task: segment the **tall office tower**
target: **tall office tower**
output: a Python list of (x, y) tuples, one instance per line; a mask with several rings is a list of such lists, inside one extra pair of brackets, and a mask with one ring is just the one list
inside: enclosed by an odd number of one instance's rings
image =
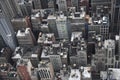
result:
[(49, 15), (47, 19), (48, 21), (48, 26), (51, 33), (54, 33), (55, 37), (58, 38), (58, 34), (56, 24), (56, 16), (52, 15)]
[(101, 34), (102, 35), (104, 40), (109, 38), (109, 34), (110, 24), (109, 20), (110, 20), (108, 15), (106, 16), (101, 17), (103, 16), (98, 14), (96, 16), (95, 14), (92, 18), (92, 22), (91, 20), (92, 24), (89, 25), (89, 31), (96, 31), (96, 34)]
[(49, 0), (48, 3), (48, 8), (54, 9), (55, 7), (55, 3), (54, 5), (55, 1), (56, 0)]
[(105, 59), (106, 61), (105, 52), (106, 52), (105, 49), (96, 49), (96, 54), (94, 54), (92, 60), (91, 64), (93, 68), (93, 70), (97, 72), (102, 71), (106, 70), (105, 69)]
[(61, 57), (59, 53), (59, 52), (61, 48), (60, 49), (60, 45), (61, 44), (57, 43), (52, 45), (53, 47), (51, 50), (50, 54), (49, 52), (50, 56), (49, 54), (50, 58), (50, 62), (52, 63), (54, 70), (55, 71), (60, 71), (61, 67), (62, 69), (62, 64)]
[(56, 54), (52, 54), (54, 55), (50, 55), (50, 61), (52, 64), (55, 72), (56, 71), (60, 71), (61, 67), (62, 69), (62, 64), (60, 55)]
[(72, 5), (71, 0), (66, 0), (67, 2), (67, 7), (71, 7)]
[(94, 53), (95, 55), (95, 43), (93, 42), (88, 42), (87, 47), (87, 56), (88, 64), (91, 64), (92, 56)]
[(40, 60), (40, 57), (41, 53), (40, 55), (41, 51), (41, 47), (36, 46), (36, 47), (33, 48), (33, 53), (30, 58), (30, 59), (32, 66), (36, 68), (37, 66), (38, 68), (38, 64)]
[(41, 61), (39, 65), (38, 63), (38, 75), (40, 79), (41, 80), (54, 80), (54, 71), (52, 65), (49, 61)]
[(36, 42), (35, 38), (30, 28), (26, 28), (25, 30), (19, 30), (17, 34), (17, 36), (18, 42), (20, 46), (29, 46), (27, 45), (32, 46), (33, 46), (37, 43)]
[(77, 50), (77, 54), (79, 58), (79, 63), (80, 65), (78, 66), (87, 66), (87, 52), (84, 50)]
[(113, 40), (108, 39), (110, 40), (105, 40), (104, 45), (105, 50), (106, 48), (106, 68), (114, 68), (115, 66), (115, 41)]
[(28, 1), (23, 0), (20, 0), (18, 3), (18, 5), (21, 11), (22, 15), (23, 16), (27, 16), (31, 15), (32, 5), (32, 1), (26, 2)]
[(86, 13), (89, 14), (90, 10), (89, 11), (90, 7), (90, 2), (89, 4), (90, 0), (81, 0), (79, 1), (80, 7), (83, 6), (87, 7), (86, 8)]
[(37, 12), (36, 14), (32, 14), (31, 17), (31, 22), (33, 30), (40, 30), (41, 23), (42, 21), (41, 12)]
[(107, 24), (103, 24), (100, 28), (100, 33), (103, 37), (104, 40), (109, 38), (109, 31), (110, 27), (109, 29), (110, 26), (108, 22)]
[(1, 35), (0, 36), (0, 51), (3, 47), (7, 46), (6, 45)]
[(32, 64), (32, 66), (36, 68), (37, 67), (39, 66), (37, 65), (39, 62), (39, 58), (37, 54), (32, 54), (30, 58), (30, 60)]
[(60, 39), (68, 39), (68, 34), (67, 21), (67, 17), (62, 14), (61, 15), (57, 17), (56, 22), (58, 34)]
[(16, 42), (16, 38), (15, 33), (13, 29), (10, 21), (7, 17), (6, 15), (5, 17), (5, 14), (3, 10), (0, 10), (0, 27), (1, 25), (0, 29), (0, 33), (3, 38), (3, 39), (5, 42), (7, 46), (8, 46), (13, 50), (14, 50), (17, 44)]
[(76, 8), (76, 11), (79, 11), (80, 9), (80, 0), (71, 0), (71, 5)]
[(49, 8), (48, 7), (48, 0), (41, 0), (42, 5), (41, 3), (42, 10), (43, 9)]
[[(118, 57), (120, 54), (120, 40), (119, 38), (118, 47)], [(120, 38), (120, 34), (119, 32), (119, 36)], [(120, 61), (120, 56), (119, 59)]]
[(60, 11), (66, 12), (67, 10), (67, 4), (66, 0), (57, 0), (58, 8), (59, 12)]
[(85, 11), (85, 7), (82, 6), (80, 9), (82, 11), (78, 12), (72, 12), (71, 15), (68, 16), (69, 25), (71, 26), (71, 31), (74, 32), (78, 31), (82, 32), (84, 29), (85, 24), (84, 26), (85, 22), (85, 18), (86, 12)]
[(7, 16), (11, 19), (14, 17), (18, 16), (20, 13), (18, 9), (16, 0), (0, 0), (0, 5), (3, 10)]
[(111, 9), (111, 1), (113, 0), (91, 0), (92, 13), (96, 13), (99, 14), (97, 13), (106, 14), (110, 13)]
[(41, 9), (41, 0), (32, 0), (33, 9)]
[(21, 29), (30, 28), (32, 28), (30, 26), (32, 25), (28, 23), (30, 23), (30, 17), (26, 17), (24, 18), (13, 18), (11, 21), (11, 22), (13, 26), (14, 31), (16, 32)]
[(112, 22), (111, 32), (116, 33), (114, 34), (119, 34), (120, 28), (120, 0), (112, 0), (112, 4), (111, 17), (111, 24)]

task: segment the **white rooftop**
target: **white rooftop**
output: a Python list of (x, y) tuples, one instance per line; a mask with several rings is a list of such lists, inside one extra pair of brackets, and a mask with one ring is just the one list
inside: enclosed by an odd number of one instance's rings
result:
[(37, 54), (32, 54), (31, 57), (37, 57)]
[(18, 29), (17, 36), (24, 36), (29, 33), (29, 29), (31, 28), (26, 28), (26, 29), (23, 33), (20, 29), (19, 31)]
[(45, 55), (45, 49), (42, 50), (41, 58), (49, 58), (50, 57), (48, 53), (48, 55)]
[(17, 54), (11, 58), (15, 59), (21, 59), (21, 58), (20, 54)]
[(57, 17), (56, 21), (66, 21), (67, 19), (67, 17), (63, 15), (61, 15)]
[(88, 78), (86, 79), (90, 78), (91, 80), (91, 74), (90, 70), (91, 72), (91, 67), (84, 67), (84, 72), (82, 74), (83, 78)]
[(110, 39), (109, 40), (105, 40), (104, 43), (104, 47), (107, 48), (115, 48), (115, 41)]
[(57, 18), (53, 15), (49, 15), (47, 19), (55, 19)]
[(82, 32), (72, 32), (71, 40), (72, 42), (75, 38), (79, 38), (82, 37)]
[(71, 73), (69, 79), (70, 80), (81, 80), (81, 77), (79, 69), (71, 69)]
[(112, 80), (114, 79), (115, 80), (120, 80), (120, 69), (114, 68), (110, 68), (107, 70), (112, 70)]

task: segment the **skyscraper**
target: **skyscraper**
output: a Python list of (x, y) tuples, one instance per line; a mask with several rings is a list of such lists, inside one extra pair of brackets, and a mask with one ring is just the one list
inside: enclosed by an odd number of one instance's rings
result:
[(57, 39), (58, 35), (56, 24), (56, 16), (52, 15), (49, 15), (48, 18), (48, 25), (51, 33), (55, 33), (54, 34)]
[(18, 42), (20, 46), (29, 46), (27, 45), (31, 46), (34, 46), (36, 42), (35, 39), (35, 38), (30, 28), (26, 28), (25, 30), (18, 30), (17, 36)]
[(99, 13), (106, 14), (110, 13), (111, 9), (111, 1), (116, 1), (114, 0), (91, 0), (92, 13), (97, 13), (98, 14)]
[(13, 50), (14, 50), (17, 44), (16, 43), (16, 39), (15, 34), (10, 21), (7, 16), (8, 15), (3, 15), (5, 14), (3, 10), (1, 8), (0, 13), (0, 34), (2, 35), (4, 42), (5, 40), (6, 45), (7, 45)]
[(67, 11), (67, 4), (66, 0), (58, 0), (57, 2), (59, 11), (63, 11), (63, 12)]
[(56, 18), (56, 23), (59, 37), (61, 39), (68, 39), (68, 35), (67, 22), (67, 17), (61, 14), (62, 15), (58, 16), (57, 20)]
[(112, 7), (111, 14), (111, 25), (112, 23), (111, 32), (113, 32), (119, 34), (120, 27), (119, 29), (120, 25), (120, 0), (112, 0), (112, 5), (111, 9)]
[(3, 10), (4, 11), (7, 16), (8, 14), (8, 16), (10, 19), (17, 16), (19, 14), (20, 14), (18, 9), (16, 0), (0, 0), (0, 5)]
[(6, 45), (1, 35), (0, 36), (0, 51), (3, 47), (7, 46)]
[(41, 0), (32, 0), (33, 2), (32, 1), (33, 7), (33, 9), (41, 9)]
[(26, 2), (25, 0), (20, 0), (18, 4), (20, 11), (21, 9), (22, 16), (29, 16), (31, 13), (32, 6), (32, 2), (28, 1), (30, 2)]

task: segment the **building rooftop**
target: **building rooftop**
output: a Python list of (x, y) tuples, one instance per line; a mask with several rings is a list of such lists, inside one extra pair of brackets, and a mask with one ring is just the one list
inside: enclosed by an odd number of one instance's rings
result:
[[(120, 80), (120, 74), (119, 76), (120, 72), (120, 69), (116, 68), (109, 68), (108, 71), (101, 71), (100, 74), (101, 79), (107, 79), (105, 80), (109, 79), (107, 78), (110, 77), (110, 80)], [(111, 75), (108, 74), (109, 72), (110, 74)]]
[(92, 78), (91, 75), (91, 67), (84, 67), (84, 72), (83, 70), (82, 77), (85, 79), (91, 79)]
[(82, 6), (80, 10), (82, 11), (78, 12), (75, 12), (70, 14), (69, 18), (76, 19), (84, 19), (86, 14), (85, 9), (86, 8)]
[(49, 20), (50, 19), (56, 19), (56, 16), (52, 15), (49, 15), (47, 19)]
[(76, 37), (77, 38), (80, 40), (81, 37), (82, 39), (82, 32), (72, 32), (71, 41), (72, 43)]
[(48, 60), (43, 60), (38, 64), (38, 68), (42, 67), (46, 68), (44, 67), (49, 67), (50, 63)]
[(99, 14), (97, 14), (88, 19), (92, 20), (88, 22), (91, 22), (91, 25), (109, 25), (109, 17), (107, 16), (102, 16)]
[(22, 37), (26, 36), (27, 33), (28, 35), (30, 28), (26, 28), (26, 30), (18, 30), (17, 35), (17, 37)]
[(60, 14), (57, 18), (56, 21), (66, 21), (67, 19), (66, 15), (65, 17), (64, 14)]
[(104, 47), (107, 48), (114, 48), (115, 50), (115, 41), (110, 39), (109, 40), (105, 40), (104, 43)]
[(51, 44), (55, 41), (55, 38), (54, 33), (47, 33), (45, 34), (39, 33), (38, 42), (37, 40), (38, 43)]
[(81, 80), (81, 74), (79, 70), (80, 69), (71, 69), (71, 73), (69, 79), (70, 80)]

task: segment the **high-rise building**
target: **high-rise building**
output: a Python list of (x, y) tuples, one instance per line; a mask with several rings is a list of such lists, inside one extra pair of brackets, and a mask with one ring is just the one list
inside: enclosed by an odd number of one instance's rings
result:
[(15, 49), (16, 45), (17, 45), (16, 40), (15, 32), (14, 31), (11, 23), (7, 16), (5, 14), (3, 10), (1, 8), (0, 13), (0, 27), (1, 25), (0, 29), (0, 33), (3, 38), (3, 39), (5, 42), (7, 46), (9, 46), (13, 51)]
[(59, 12), (60, 11), (66, 12), (67, 10), (67, 1), (65, 0), (57, 0), (58, 8)]
[[(77, 31), (80, 32), (78, 31), (82, 32), (84, 29), (85, 24), (84, 26), (85, 22), (85, 18), (86, 12), (85, 11), (85, 7), (82, 6), (80, 9), (82, 11), (78, 12), (72, 12), (68, 17), (69, 24), (68, 24), (71, 28), (71, 32), (75, 32)], [(73, 11), (73, 10), (72, 9), (72, 11)]]
[(40, 78), (40, 80), (54, 80), (54, 71), (52, 65), (49, 61), (41, 61), (39, 65), (38, 63), (38, 74)]
[(54, 9), (55, 7), (53, 6), (55, 6), (54, 2), (55, 4), (55, 0), (49, 0), (48, 3), (48, 8)]
[(67, 17), (62, 14), (61, 15), (57, 17), (56, 22), (58, 34), (60, 39), (68, 39), (68, 35), (67, 22)]
[(55, 37), (58, 38), (58, 34), (56, 24), (56, 16), (52, 15), (49, 15), (47, 19), (48, 21), (48, 26), (51, 33), (54, 33)]
[(106, 62), (107, 60), (106, 64), (106, 68), (114, 68), (115, 66), (115, 59), (116, 61), (115, 54), (115, 41), (113, 40), (108, 39), (110, 40), (105, 40), (104, 45), (104, 46), (106, 50)]
[(93, 68), (94, 71), (101, 71), (105, 70), (105, 59), (106, 61), (105, 53), (106, 53), (105, 49), (96, 49), (96, 54), (93, 55), (91, 64)]
[(28, 2), (24, 0), (20, 0), (18, 3), (19, 8), (22, 14), (22, 16), (29, 16), (31, 14), (32, 6), (32, 1), (28, 1)]
[(41, 3), (42, 10), (43, 9), (49, 8), (48, 7), (48, 0), (41, 0), (42, 5)]
[(3, 10), (5, 13), (10, 19), (19, 15), (20, 13), (18, 9), (16, 0), (6, 0), (2, 1), (4, 0), (0, 0), (0, 5)]
[(33, 8), (34, 9), (41, 9), (41, 0), (32, 0)]
[(111, 9), (112, 7), (111, 14), (111, 22), (112, 26), (111, 27), (111, 32), (116, 33), (114, 34), (119, 34), (120, 27), (119, 29), (120, 25), (120, 0), (111, 0), (112, 2), (112, 4)]
[(95, 13), (100, 14), (98, 13), (106, 14), (110, 13), (111, 9), (111, 1), (113, 0), (91, 0), (92, 13)]
[(60, 71), (61, 67), (62, 69), (62, 64), (60, 55), (56, 54), (52, 54), (54, 55), (50, 55), (50, 61), (52, 64), (55, 71)]
[(76, 11), (79, 11), (80, 9), (80, 0), (71, 0), (71, 3), (73, 7), (76, 7)]
[(79, 62), (80, 66), (86, 66), (87, 64), (87, 52), (84, 50), (77, 50), (77, 54), (79, 58)]
[(99, 15), (98, 13), (96, 16), (95, 14), (92, 18), (92, 22), (91, 20), (92, 24), (88, 25), (89, 27), (89, 31), (96, 31), (96, 34), (98, 34), (102, 35), (104, 40), (109, 38), (109, 34), (110, 24), (109, 20), (110, 21), (108, 14), (107, 16), (103, 16), (103, 18), (101, 14)]
[(15, 18), (11, 20), (13, 27), (14, 31), (17, 32), (18, 30), (28, 28), (27, 21), (25, 18)]
[(26, 30), (19, 30), (17, 34), (17, 36), (18, 42), (20, 46), (27, 46), (25, 45), (34, 46), (36, 43), (35, 38), (30, 28), (26, 28)]
[(0, 36), (0, 51), (3, 47), (7, 46), (6, 45), (1, 35)]

